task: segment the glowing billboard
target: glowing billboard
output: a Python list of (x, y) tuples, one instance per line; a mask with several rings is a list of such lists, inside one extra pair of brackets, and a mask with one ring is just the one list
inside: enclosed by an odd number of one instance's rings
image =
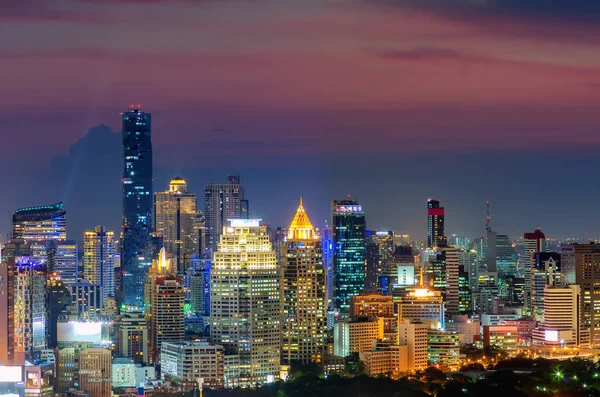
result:
[(100, 343), (102, 339), (102, 322), (83, 322), (71, 321), (69, 322), (59, 322), (57, 325), (57, 338), (59, 342), (87, 342)]
[(5, 383), (22, 382), (23, 380), (22, 375), (23, 371), (21, 366), (0, 366), (0, 383)]

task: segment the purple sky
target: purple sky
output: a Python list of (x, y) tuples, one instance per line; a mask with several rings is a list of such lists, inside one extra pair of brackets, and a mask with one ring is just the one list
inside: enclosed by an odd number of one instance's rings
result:
[[(367, 164), (386, 167), (384, 159), (411, 156), (438, 161), (444, 173), (453, 153), (552, 151), (551, 159), (567, 148), (571, 159), (563, 164), (577, 172), (590, 168), (577, 161), (578, 150), (594, 150), (600, 143), (598, 108), (600, 100), (600, 5), (585, 0), (396, 1), (376, 0), (163, 0), (7, 0), (0, 2), (0, 96), (1, 165), (12, 173), (23, 158), (22, 145), (27, 144), (28, 164), (41, 172), (48, 167), (54, 156), (67, 155), (70, 147), (92, 127), (103, 123), (119, 131), (119, 112), (136, 103), (153, 113), (155, 165), (166, 170), (259, 167), (326, 167), (336, 163), (333, 158), (359, 156)], [(532, 172), (534, 184), (553, 181), (542, 167)], [(419, 200), (438, 193), (434, 185), (419, 193)], [(531, 181), (523, 180), (524, 185), (514, 185), (514, 195), (521, 195)], [(398, 172), (422, 180), (418, 169)], [(554, 214), (555, 207), (566, 208), (558, 202), (548, 205), (547, 213)], [(473, 234), (481, 225), (458, 226)], [(408, 220), (406, 228), (422, 230), (423, 226)], [(14, 202), (4, 199), (0, 204), (11, 212)], [(510, 181), (515, 174), (508, 170), (498, 178)], [(339, 186), (331, 194), (352, 190), (347, 186)], [(506, 211), (506, 216), (520, 217), (514, 208)], [(356, 184), (380, 183), (362, 178)], [(468, 194), (463, 189), (445, 194)], [(575, 229), (555, 234), (578, 234)], [(526, 226), (515, 224), (515, 233)], [(521, 161), (514, 156), (502, 161)], [(385, 219), (383, 209), (376, 219)], [(378, 172), (365, 173), (375, 179)], [(580, 235), (591, 235), (591, 227)], [(274, 219), (288, 219), (279, 213)]]

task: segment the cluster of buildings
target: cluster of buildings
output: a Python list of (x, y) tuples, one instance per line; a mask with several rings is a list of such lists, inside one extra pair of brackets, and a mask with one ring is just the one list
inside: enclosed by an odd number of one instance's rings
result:
[(238, 176), (229, 176), (227, 183), (205, 185), (203, 212), (182, 178), (174, 178), (166, 191), (154, 192), (152, 170), (151, 115), (134, 108), (122, 114), (124, 159), (122, 231), (117, 234), (100, 225), (86, 231), (79, 241), (67, 238), (67, 216), (62, 204), (18, 209), (12, 217), (12, 236), (2, 247), (0, 266), (0, 393), (27, 396), (149, 396), (156, 390), (189, 390), (206, 388), (249, 387), (284, 379), (291, 365), (317, 363), (326, 372), (339, 371), (348, 356), (362, 360), (367, 374), (407, 373), (433, 365), (453, 371), (461, 365), (460, 346), (497, 347), (506, 351), (593, 348), (600, 346), (600, 244), (569, 244), (550, 252), (541, 229), (525, 234), (518, 244), (492, 230), (489, 214), (486, 234), (473, 240), (444, 233), (445, 210), (435, 198), (427, 201), (428, 241), (412, 242), (408, 235), (368, 230), (362, 204), (350, 199), (331, 201), (331, 221), (320, 229), (313, 226), (301, 200), (289, 227), (273, 230), (249, 216), (249, 204)]

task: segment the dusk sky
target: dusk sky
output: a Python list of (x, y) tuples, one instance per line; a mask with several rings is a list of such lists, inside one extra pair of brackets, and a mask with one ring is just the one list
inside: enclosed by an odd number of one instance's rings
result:
[(493, 229), (516, 237), (539, 226), (551, 237), (597, 237), (600, 233), (598, 174), (600, 162), (600, 2), (588, 0), (211, 0), (4, 0), (0, 2), (0, 176), (2, 183), (0, 230), (5, 236), (9, 229), (8, 215), (18, 207), (65, 201), (69, 215), (69, 238), (81, 239), (80, 232), (102, 222), (115, 231), (120, 227), (120, 178), (122, 173), (119, 113), (133, 103), (152, 113), (156, 192), (167, 188), (169, 178), (180, 174), (202, 198), (205, 183), (224, 181), (227, 173), (240, 173), (250, 201), (251, 215), (281, 226), (289, 225), (301, 193), (314, 224), (322, 227), (331, 200), (356, 195), (366, 209), (369, 229), (391, 229), (423, 239), (426, 232), (426, 198), (439, 197), (446, 210), (446, 232), (476, 237), (485, 231), (485, 200), (492, 200)]

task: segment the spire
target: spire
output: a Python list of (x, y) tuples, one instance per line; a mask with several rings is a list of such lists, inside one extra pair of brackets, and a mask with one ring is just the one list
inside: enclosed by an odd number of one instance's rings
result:
[(423, 267), (421, 267), (420, 270), (420, 279), (419, 284), (422, 289), (424, 285), (423, 276)]
[(300, 203), (292, 222), (289, 228), (288, 233), (288, 239), (312, 239), (314, 236), (314, 228), (303, 206), (303, 200), (301, 195), (300, 199)]

